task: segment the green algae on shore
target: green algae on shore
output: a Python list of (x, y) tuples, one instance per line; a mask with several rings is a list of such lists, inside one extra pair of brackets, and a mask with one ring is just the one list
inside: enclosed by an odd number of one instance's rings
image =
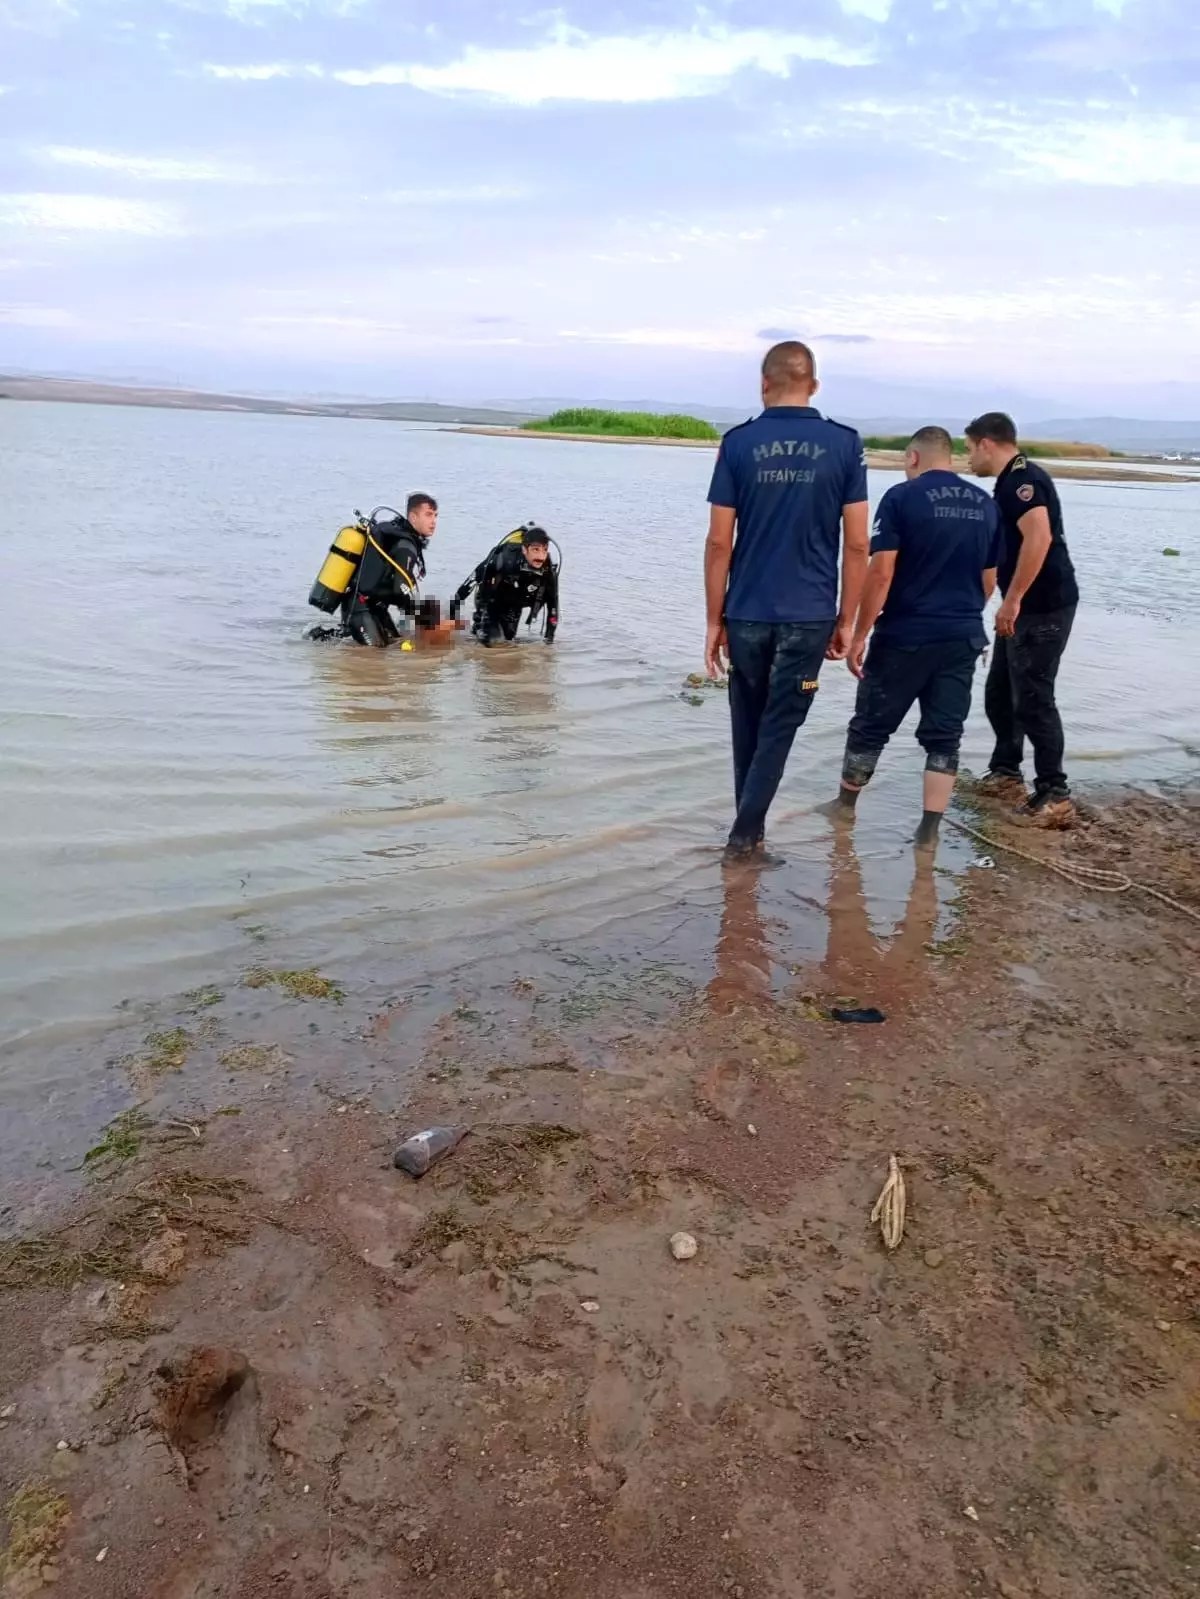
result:
[(295, 970), (282, 970), (257, 967), (250, 970), (243, 979), (244, 986), (252, 988), (278, 987), (291, 998), (306, 998), (327, 999), (341, 1005), (345, 997), (343, 989), (334, 981), (323, 976), (314, 968)]

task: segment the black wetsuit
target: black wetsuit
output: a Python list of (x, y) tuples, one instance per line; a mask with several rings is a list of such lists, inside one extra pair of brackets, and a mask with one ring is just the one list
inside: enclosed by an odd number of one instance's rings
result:
[(399, 638), (399, 632), (389, 613), (389, 606), (396, 606), (410, 615), (416, 611), (419, 583), (426, 573), (423, 552), (426, 540), (414, 530), (405, 518), (372, 524), (355, 581), (348, 591), (341, 608), (343, 631), (360, 644), (383, 648)]
[(472, 631), (484, 643), (489, 645), (501, 638), (511, 641), (515, 639), (523, 610), (529, 608), (531, 621), (544, 607), (546, 614), (543, 635), (547, 643), (552, 642), (558, 625), (558, 572), (548, 559), (542, 567), (535, 567), (527, 561), (522, 545), (505, 543), (491, 553), (456, 593), (452, 607), (454, 616), (473, 589), (478, 589)]

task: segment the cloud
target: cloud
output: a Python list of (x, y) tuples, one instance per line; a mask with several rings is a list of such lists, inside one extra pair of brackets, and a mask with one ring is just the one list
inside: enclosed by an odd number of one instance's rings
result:
[[(841, 10), (848, 15), (857, 15), (879, 24), (888, 22), (892, 8), (892, 0), (839, 0)], [(1123, 0), (1110, 0), (1110, 3), (1120, 4)]]
[(985, 148), (1007, 161), (1012, 170), (1061, 182), (1126, 187), (1159, 184), (1200, 184), (1200, 142), (1193, 122), (1182, 116), (1132, 111), (1127, 107), (1095, 103), (1082, 107), (1069, 102), (1042, 101), (1018, 110), (982, 107), (979, 102), (952, 98), (904, 102), (863, 101), (846, 103), (842, 115), (849, 126), (894, 141), (918, 146), (953, 161), (966, 161)]
[(254, 82), (268, 81), (273, 79), (320, 78), (324, 76), (324, 69), (316, 64), (271, 63), (265, 64), (234, 66), (205, 64), (204, 72), (220, 80)]
[(140, 180), (172, 182), (240, 182), (253, 181), (253, 175), (248, 170), (206, 160), (185, 160), (163, 157), (128, 155), (76, 147), (52, 145), (41, 148), (37, 153), (42, 159), (58, 164), (119, 173)]
[(863, 334), (822, 333), (814, 336), (814, 342), (848, 345), (864, 345), (876, 342), (874, 336)]
[(147, 236), (169, 236), (183, 231), (173, 213), (167, 208), (142, 202), (101, 196), (48, 193), (0, 194), (0, 224), (20, 228), (36, 228), (59, 232), (116, 232)]
[[(476, 96), (529, 107), (555, 101), (632, 104), (706, 95), (716, 92), (737, 73), (749, 69), (787, 79), (794, 63), (808, 61), (838, 66), (862, 66), (874, 59), (871, 48), (848, 45), (830, 36), (758, 29), (694, 29), (689, 32), (651, 32), (627, 35), (591, 36), (560, 22), (546, 40), (523, 48), (485, 48), (470, 46), (455, 60), (440, 66), (418, 63), (385, 65), (369, 70), (345, 69), (330, 74), (339, 82), (355, 87), (408, 86), (431, 94)], [(239, 69), (246, 77), (257, 69)]]
[(767, 342), (774, 343), (791, 340), (801, 339), (801, 334), (792, 328), (772, 327), (765, 327), (756, 331), (756, 337)]

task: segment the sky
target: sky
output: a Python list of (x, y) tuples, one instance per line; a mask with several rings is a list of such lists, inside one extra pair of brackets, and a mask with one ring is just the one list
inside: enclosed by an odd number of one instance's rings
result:
[(497, 0), (0, 0), (0, 367), (292, 392), (474, 400), (547, 395), (751, 402), (762, 349), (779, 336), (813, 342), (827, 389), (876, 413), (936, 393), (1073, 414), (1200, 416), (1200, 3), (1196, 0), (767, 0), (763, 3), (573, 0), (555, 8)]

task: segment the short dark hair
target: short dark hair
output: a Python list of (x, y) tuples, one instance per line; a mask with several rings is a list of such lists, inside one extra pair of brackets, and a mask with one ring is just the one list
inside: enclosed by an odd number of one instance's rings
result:
[(437, 500), (427, 493), (421, 492), (414, 492), (409, 495), (406, 504), (406, 515), (410, 514), (415, 510), (427, 505), (437, 512), (438, 507)]
[(937, 452), (951, 455), (953, 448), (952, 438), (947, 430), (937, 425), (927, 425), (916, 431), (909, 441), (909, 447), (925, 453)]
[(545, 530), (539, 526), (533, 525), (527, 527), (522, 530), (521, 542), (523, 547), (527, 547), (531, 545), (542, 545), (549, 546), (549, 537)]
[(966, 436), (974, 442), (989, 441), (1005, 445), (1017, 445), (1017, 430), (1013, 419), (1005, 413), (996, 411), (982, 414), (967, 425), (965, 429)]
[(816, 382), (816, 368), (815, 357), (810, 347), (797, 340), (788, 340), (776, 344), (767, 351), (762, 361), (762, 376), (775, 388), (799, 387)]

